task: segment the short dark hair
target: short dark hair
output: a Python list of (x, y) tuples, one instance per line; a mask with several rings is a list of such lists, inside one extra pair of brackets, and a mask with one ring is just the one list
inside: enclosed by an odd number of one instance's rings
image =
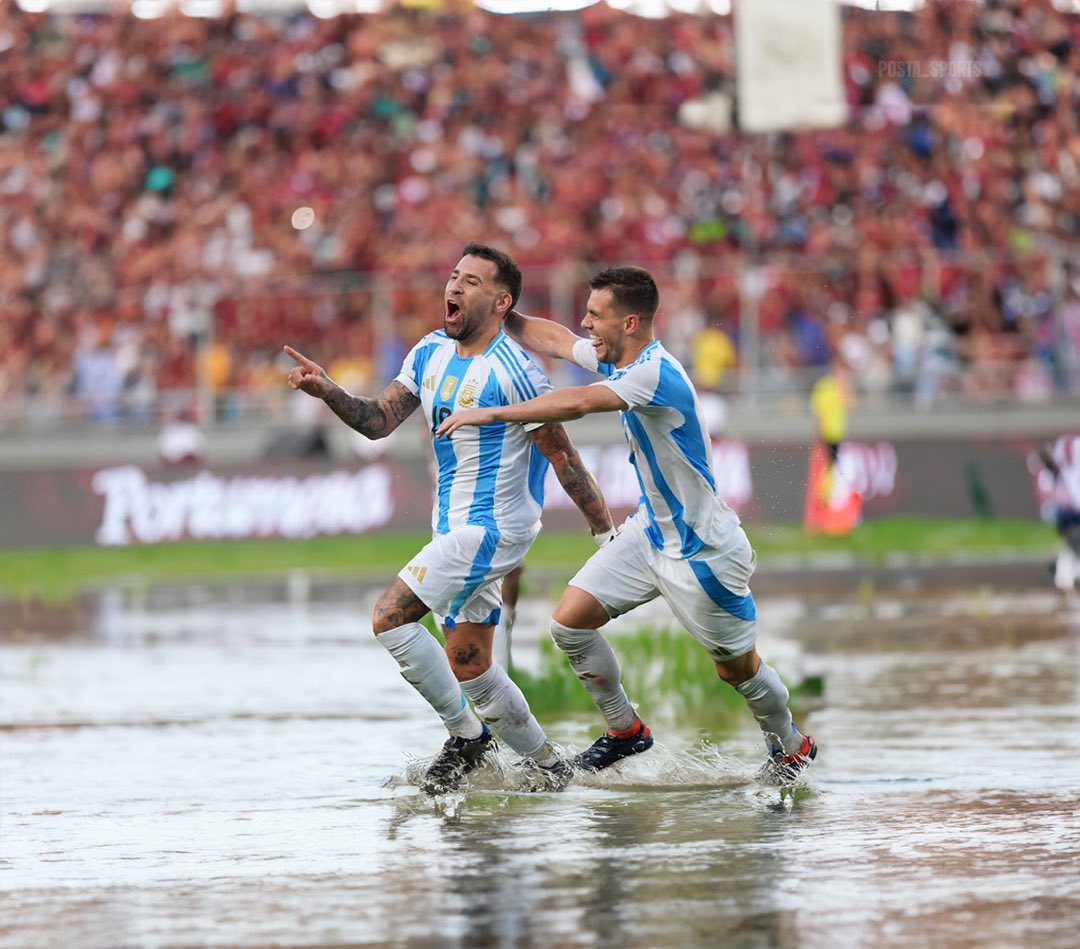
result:
[(634, 266), (605, 268), (593, 276), (589, 283), (590, 290), (610, 289), (615, 306), (625, 313), (634, 313), (643, 319), (652, 319), (659, 308), (659, 291), (651, 274), (643, 268)]
[(515, 261), (506, 253), (486, 245), (471, 241), (463, 249), (462, 256), (474, 256), (491, 261), (496, 265), (496, 280), (510, 292), (512, 298), (511, 309), (517, 304), (522, 288), (522, 277), (520, 269)]

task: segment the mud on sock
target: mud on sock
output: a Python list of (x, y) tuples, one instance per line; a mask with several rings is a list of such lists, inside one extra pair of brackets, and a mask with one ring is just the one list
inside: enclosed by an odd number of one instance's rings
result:
[(420, 623), (409, 623), (376, 635), (377, 640), (398, 663), (401, 674), (427, 701), (439, 715), (451, 735), (472, 739), (479, 738), (484, 729), (479, 719), (469, 706), (443, 649), (431, 634)]

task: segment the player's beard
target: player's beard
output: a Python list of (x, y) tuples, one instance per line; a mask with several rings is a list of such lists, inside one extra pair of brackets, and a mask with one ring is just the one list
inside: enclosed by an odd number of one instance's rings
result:
[(476, 313), (460, 309), (458, 318), (453, 324), (449, 324), (444, 320), (444, 330), (448, 336), (458, 342), (467, 343), (482, 331), (485, 323), (484, 317)]

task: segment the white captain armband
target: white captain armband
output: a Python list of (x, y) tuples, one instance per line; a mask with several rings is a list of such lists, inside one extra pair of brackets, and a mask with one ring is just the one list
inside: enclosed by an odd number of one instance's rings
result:
[(572, 348), (572, 355), (573, 361), (583, 368), (594, 372), (598, 371), (599, 363), (596, 352), (591, 340), (583, 338), (575, 342)]

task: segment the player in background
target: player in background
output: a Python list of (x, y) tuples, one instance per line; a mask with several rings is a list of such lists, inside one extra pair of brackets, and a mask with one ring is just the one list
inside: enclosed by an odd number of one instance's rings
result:
[[(545, 470), (550, 461), (562, 486), (581, 511), (599, 545), (613, 534), (610, 515), (601, 492), (560, 424), (514, 423), (464, 431), (452, 439), (432, 439), (437, 469), (431, 540), (403, 569), (374, 605), (373, 628), (378, 640), (398, 662), (403, 676), (439, 714), (450, 735), (422, 782), (431, 795), (454, 790), (494, 747), (491, 730), (526, 761), (539, 789), (562, 789), (573, 775), (572, 765), (547, 739), (520, 690), (492, 657), (493, 628), (500, 615), (499, 580), (520, 564), (540, 529)], [(457, 408), (516, 404), (551, 389), (551, 383), (525, 352), (502, 332), (502, 321), (520, 296), (522, 274), (508, 255), (481, 244), (469, 243), (445, 286), (443, 328), (424, 336), (405, 358), (400, 374), (375, 398), (355, 397), (329, 379), (323, 368), (289, 347), (284, 350), (299, 364), (289, 372), (288, 384), (326, 402), (342, 421), (370, 439), (386, 437), (419, 408), (431, 433)], [(445, 651), (418, 621), (430, 610), (443, 621)]]
[(517, 613), (517, 604), (520, 596), (521, 578), (523, 566), (519, 565), (504, 576), (501, 585), (501, 595), (502, 607), (500, 616), (494, 630), (493, 659), (509, 672), (512, 667), (512, 635)]
[(1054, 522), (1061, 541), (1055, 562), (1054, 581), (1056, 588), (1065, 591), (1072, 590), (1080, 574), (1080, 437), (1073, 435), (1064, 435), (1040, 447), (1037, 455), (1051, 478), (1051, 489), (1048, 493), (1051, 502)]
[(618, 411), (642, 492), (641, 506), (620, 528), (615, 538), (592, 556), (571, 581), (552, 615), (551, 634), (604, 716), (609, 729), (575, 760), (583, 770), (600, 770), (625, 757), (647, 750), (654, 742), (648, 726), (637, 716), (621, 685), (617, 657), (599, 630), (611, 619), (661, 595), (688, 631), (708, 650), (721, 679), (740, 691), (764, 734), (769, 757), (759, 776), (768, 783), (787, 784), (816, 756), (816, 743), (793, 724), (788, 704), (789, 694), (780, 677), (756, 652), (756, 606), (748, 584), (757, 559), (736, 515), (716, 493), (708, 434), (697, 395), (685, 371), (653, 335), (653, 319), (660, 301), (652, 275), (637, 266), (606, 269), (592, 278), (583, 326), (590, 338), (581, 338), (555, 322), (512, 314), (506, 328), (526, 346), (549, 356), (569, 359), (606, 377), (593, 385), (561, 389), (518, 404), (475, 408), (454, 414), (439, 426), (437, 435), (458, 435), (465, 427), (511, 422), (567, 421), (597, 412)]

